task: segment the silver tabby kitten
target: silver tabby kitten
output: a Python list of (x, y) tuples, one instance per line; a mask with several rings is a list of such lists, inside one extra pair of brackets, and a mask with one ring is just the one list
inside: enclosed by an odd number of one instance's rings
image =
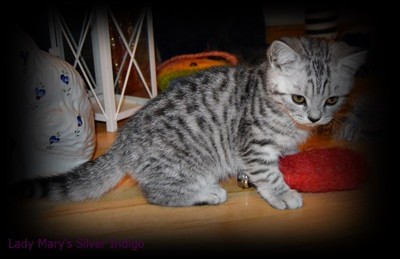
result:
[(188, 206), (204, 204), (219, 204), (226, 200), (228, 193), (217, 184), (222, 180), (244, 173), (255, 186), (260, 195), (276, 209), (292, 209), (301, 207), (303, 203), (301, 195), (295, 190), (290, 189), (284, 181), (278, 166), (279, 157), (305, 140), (314, 126), (328, 123), (344, 101), (352, 87), (354, 74), (365, 58), (365, 52), (359, 52), (344, 43), (304, 38), (287, 38), (272, 43), (267, 52), (267, 61), (256, 67), (224, 67), (208, 70), (189, 77), (182, 78), (171, 83), (169, 90), (155, 98), (129, 119), (120, 132), (115, 142), (107, 152), (96, 160), (87, 162), (64, 175), (27, 181), (30, 195), (50, 198), (54, 200), (66, 199), (80, 201), (99, 197), (112, 188), (127, 174), (135, 178), (150, 203), (168, 206)]

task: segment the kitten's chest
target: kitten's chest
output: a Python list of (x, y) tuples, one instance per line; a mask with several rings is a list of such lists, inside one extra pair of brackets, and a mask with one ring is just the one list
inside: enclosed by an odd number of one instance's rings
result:
[[(279, 149), (284, 150), (290, 150), (296, 148), (300, 144), (306, 141), (309, 135), (309, 131), (298, 128), (290, 122), (283, 123), (284, 127), (282, 125), (282, 119), (279, 124), (272, 120), (265, 120), (261, 123), (257, 123), (253, 125), (252, 130), (252, 136), (257, 139), (268, 139), (272, 143)], [(259, 126), (262, 125), (262, 127)]]
[(289, 134), (284, 135), (276, 134), (274, 135), (274, 139), (277, 144), (281, 149), (286, 150), (291, 150), (295, 148), (300, 144), (305, 142), (309, 135), (308, 131), (300, 130), (294, 130)]

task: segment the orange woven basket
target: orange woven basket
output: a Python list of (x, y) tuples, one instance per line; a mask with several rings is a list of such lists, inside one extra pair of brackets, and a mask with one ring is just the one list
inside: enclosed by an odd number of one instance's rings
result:
[(166, 90), (171, 80), (179, 77), (186, 76), (211, 67), (222, 66), (233, 66), (238, 64), (238, 59), (233, 55), (229, 53), (220, 51), (211, 51), (194, 54), (188, 54), (176, 56), (164, 62), (157, 67), (157, 73), (158, 85), (162, 92)]

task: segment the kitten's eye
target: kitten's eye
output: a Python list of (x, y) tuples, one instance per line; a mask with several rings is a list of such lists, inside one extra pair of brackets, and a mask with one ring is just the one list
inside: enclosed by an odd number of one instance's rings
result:
[(338, 101), (339, 98), (337, 96), (333, 96), (333, 97), (328, 98), (325, 103), (325, 105), (329, 105), (330, 106), (335, 105)]
[(306, 102), (306, 100), (304, 96), (298, 95), (292, 95), (292, 98), (293, 102), (300, 105), (301, 104), (305, 104)]

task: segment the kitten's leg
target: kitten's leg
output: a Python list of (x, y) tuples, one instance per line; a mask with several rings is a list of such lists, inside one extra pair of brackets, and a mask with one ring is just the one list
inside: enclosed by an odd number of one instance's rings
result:
[(227, 200), (227, 192), (216, 183), (212, 184), (204, 182), (194, 182), (190, 183), (186, 183), (185, 185), (177, 186), (152, 184), (146, 185), (141, 185), (142, 189), (147, 199), (150, 203), (165, 206), (179, 207), (199, 205), (214, 205), (222, 203)]
[(296, 190), (292, 190), (284, 181), (282, 174), (279, 169), (278, 164), (278, 157), (267, 156), (268, 160), (252, 158), (245, 163), (246, 169), (246, 173), (249, 177), (249, 181), (255, 186), (260, 195), (274, 207), (278, 209), (293, 209), (302, 207), (303, 203), (302, 197)]
[(218, 185), (212, 185), (201, 189), (200, 191), (191, 198), (190, 205), (216, 205), (225, 202), (227, 198), (227, 194), (226, 190), (225, 190)]
[(279, 184), (270, 183), (266, 182), (259, 182), (255, 184), (257, 189), (261, 196), (271, 204), (274, 208), (281, 209), (294, 209), (299, 208), (303, 206), (303, 202), (302, 197), (296, 190), (290, 189), (287, 185), (283, 180), (283, 177), (278, 177), (282, 179), (278, 179)]

